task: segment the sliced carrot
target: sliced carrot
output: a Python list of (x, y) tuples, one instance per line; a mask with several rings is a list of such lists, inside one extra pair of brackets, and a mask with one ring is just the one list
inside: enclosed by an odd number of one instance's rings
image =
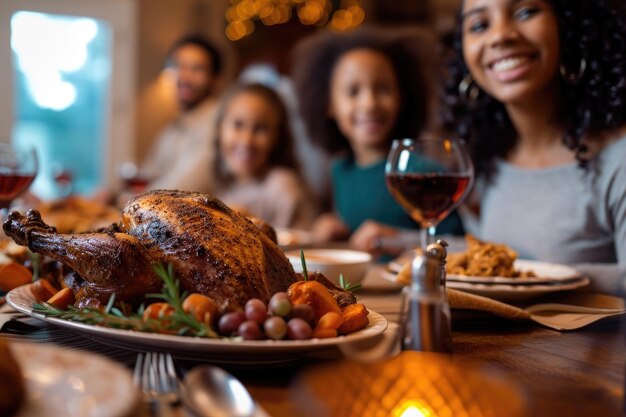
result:
[(336, 330), (342, 325), (343, 319), (342, 315), (337, 313), (333, 311), (330, 311), (322, 316), (319, 320), (315, 328), (316, 331), (325, 329)]
[(66, 310), (69, 305), (73, 305), (76, 300), (73, 291), (69, 288), (63, 288), (47, 300), (48, 303), (62, 310)]
[(187, 313), (192, 315), (199, 321), (207, 325), (210, 325), (216, 321), (219, 313), (219, 306), (213, 299), (201, 294), (193, 293), (186, 297), (182, 305), (183, 310)]
[(316, 328), (313, 332), (313, 337), (316, 338), (330, 338), (337, 337), (337, 331), (333, 329), (318, 329)]
[(35, 298), (35, 300), (39, 303), (46, 301), (52, 297), (59, 290), (51, 283), (46, 279), (39, 279), (33, 283), (30, 287), (31, 292)]
[(163, 320), (171, 316), (175, 311), (173, 306), (167, 303), (163, 302), (158, 302), (152, 304), (145, 308), (142, 318), (144, 322), (150, 319), (158, 320), (162, 320), (165, 323), (169, 322), (167, 320)]
[(0, 289), (7, 292), (19, 286), (32, 282), (32, 273), (29, 269), (18, 263), (11, 262), (6, 264), (0, 265)]

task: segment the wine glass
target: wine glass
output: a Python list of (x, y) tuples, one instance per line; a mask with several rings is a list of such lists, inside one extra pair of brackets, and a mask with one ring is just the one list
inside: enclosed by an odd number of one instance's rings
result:
[(120, 175), (123, 181), (124, 181), (125, 189), (133, 194), (139, 194), (145, 191), (150, 181), (148, 177), (143, 174), (135, 163), (131, 162), (124, 162), (120, 167)]
[(37, 157), (34, 149), (23, 150), (15, 149), (12, 145), (4, 143), (0, 143), (0, 209), (5, 219), (9, 208), (14, 199), (27, 190), (37, 175), (38, 167)]
[(429, 240), (434, 241), (435, 229), (437, 225), (441, 221), (466, 198), (470, 191), (474, 176), (473, 166), (463, 140), (448, 138), (412, 138), (394, 140), (386, 162), (385, 171), (387, 187), (394, 198), (414, 220), (420, 224), (421, 228), (420, 236), (422, 253), (426, 253)]

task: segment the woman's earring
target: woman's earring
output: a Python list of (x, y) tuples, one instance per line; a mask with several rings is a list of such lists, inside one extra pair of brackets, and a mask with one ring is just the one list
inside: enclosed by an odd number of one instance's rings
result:
[(480, 89), (476, 84), (471, 74), (469, 72), (463, 79), (460, 83), (458, 87), (459, 95), (463, 101), (467, 104), (471, 105), (475, 104), (478, 99), (480, 93)]
[(564, 64), (561, 64), (559, 68), (560, 69), (560, 73), (565, 82), (569, 84), (577, 84), (583, 77), (586, 70), (587, 63), (585, 58), (581, 58), (581, 59), (577, 73), (568, 72)]

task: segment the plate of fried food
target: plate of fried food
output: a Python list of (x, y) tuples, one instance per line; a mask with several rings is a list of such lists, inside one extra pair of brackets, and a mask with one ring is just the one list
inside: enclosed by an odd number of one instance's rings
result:
[[(465, 291), (484, 296), (505, 300), (528, 298), (551, 292), (577, 289), (589, 285), (589, 279), (582, 276), (580, 272), (570, 266), (554, 263), (530, 260), (518, 259), (516, 251), (503, 244), (479, 240), (471, 235), (466, 235), (467, 247), (466, 251), (449, 253), (447, 257), (446, 270), (446, 278), (448, 287)], [(407, 284), (410, 280), (408, 264), (410, 257), (406, 253), (402, 258), (396, 259), (388, 264), (389, 273), (384, 277), (397, 282)]]
[(106, 230), (84, 233), (62, 233), (46, 224), (38, 212), (11, 213), (4, 226), (6, 234), (18, 244), (55, 261), (59, 268), (44, 279), (10, 290), (6, 301), (18, 311), (47, 322), (83, 333), (109, 344), (134, 349), (168, 350), (179, 356), (199, 357), (222, 363), (273, 363), (290, 361), (308, 353), (379, 336), (387, 327), (386, 319), (356, 301), (348, 286), (340, 287), (319, 274), (308, 272), (299, 277), (276, 242), (274, 233), (258, 226), (211, 195), (176, 191), (158, 190), (133, 198), (120, 213), (120, 221)]
[(450, 253), (447, 258), (446, 270), (448, 281), (454, 281), (476, 283), (486, 283), (491, 284), (495, 283), (516, 285), (525, 284), (554, 283), (574, 280), (581, 277), (580, 273), (575, 269), (569, 266), (555, 263), (518, 259), (517, 252), (504, 244), (482, 241), (471, 235), (466, 235), (467, 250), (462, 252)]

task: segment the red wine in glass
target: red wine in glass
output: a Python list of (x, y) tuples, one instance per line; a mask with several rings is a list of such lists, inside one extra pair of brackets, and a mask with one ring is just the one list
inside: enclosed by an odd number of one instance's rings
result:
[(130, 162), (125, 162), (120, 168), (120, 174), (124, 182), (125, 188), (129, 191), (134, 194), (139, 194), (145, 191), (147, 187), (150, 182), (149, 178), (142, 174), (139, 169), (134, 163)]
[(474, 170), (467, 150), (463, 141), (459, 139), (420, 138), (418, 139), (397, 139), (392, 142), (385, 169), (387, 187), (394, 198), (421, 227), (421, 249), (425, 253), (429, 239), (434, 240), (435, 226), (463, 201), (469, 192), (473, 180)]
[(0, 172), (0, 208), (8, 208), (11, 202), (30, 186), (37, 174), (24, 174), (8, 172)]
[(470, 175), (445, 173), (405, 174), (394, 173), (386, 175), (387, 186), (393, 196), (410, 215), (421, 223), (428, 223), (439, 222), (444, 219), (464, 195), (471, 181)]
[(2, 143), (0, 146), (0, 208), (5, 213), (8, 209), (12, 201), (25, 191), (31, 184), (36, 176), (38, 167), (36, 154), (34, 150), (18, 150), (13, 148), (10, 144)]

